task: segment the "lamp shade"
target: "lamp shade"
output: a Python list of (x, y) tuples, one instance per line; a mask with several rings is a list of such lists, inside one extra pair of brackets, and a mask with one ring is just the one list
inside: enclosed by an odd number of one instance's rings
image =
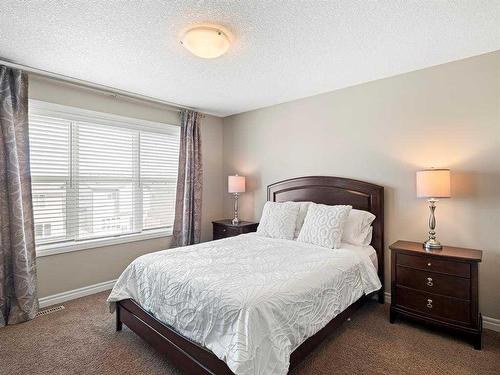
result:
[(416, 171), (417, 197), (419, 198), (446, 198), (450, 197), (450, 169), (428, 169), (430, 170)]
[(231, 193), (241, 193), (245, 192), (245, 177), (243, 176), (233, 175), (235, 176), (228, 176), (228, 192)]

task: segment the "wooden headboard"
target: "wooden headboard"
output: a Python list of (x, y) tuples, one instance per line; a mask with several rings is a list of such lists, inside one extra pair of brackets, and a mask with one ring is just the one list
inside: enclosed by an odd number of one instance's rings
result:
[[(372, 241), (371, 244), (377, 252), (378, 264), (378, 274), (383, 286), (384, 281), (384, 187), (366, 182), (350, 179), (338, 177), (316, 176), (309, 176), (290, 179), (274, 183), (268, 186), (268, 201), (280, 202), (291, 201), (309, 201), (321, 204), (334, 205), (350, 205), (354, 208), (368, 211), (374, 214), (376, 218), (372, 225), (373, 229)], [(383, 287), (378, 297), (383, 301), (384, 289)]]

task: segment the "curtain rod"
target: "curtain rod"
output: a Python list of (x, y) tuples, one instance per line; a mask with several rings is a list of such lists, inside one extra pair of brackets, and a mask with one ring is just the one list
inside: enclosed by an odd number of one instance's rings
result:
[(193, 110), (196, 111), (196, 109), (189, 107), (143, 95), (137, 94), (124, 90), (117, 89), (109, 86), (98, 84), (68, 76), (39, 69), (24, 65), (11, 62), (0, 57), (0, 65), (4, 65), (8, 67), (18, 69), (44, 77), (46, 77), (84, 88), (93, 90), (116, 97), (120, 96), (122, 97), (168, 106), (179, 112), (183, 109)]

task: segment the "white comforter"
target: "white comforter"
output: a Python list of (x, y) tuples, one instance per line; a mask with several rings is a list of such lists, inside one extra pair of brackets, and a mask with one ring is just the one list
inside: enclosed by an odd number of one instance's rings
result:
[(376, 270), (368, 256), (352, 250), (342, 249), (333, 250), (294, 241), (272, 239), (251, 234), (186, 247), (160, 251), (142, 256), (131, 263), (119, 278), (108, 299), (112, 303), (123, 299), (132, 298), (161, 321), (172, 327), (182, 335), (206, 347), (226, 363), (236, 375), (257, 374), (287, 374), (290, 354), (303, 342), (322, 328), (337, 315), (363, 295), (378, 290), (381, 286)]

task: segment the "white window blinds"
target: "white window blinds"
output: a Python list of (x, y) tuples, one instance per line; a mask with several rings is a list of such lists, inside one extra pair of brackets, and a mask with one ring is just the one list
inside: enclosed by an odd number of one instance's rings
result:
[(134, 119), (128, 119), (130, 123), (113, 124), (109, 119), (104, 122), (101, 116), (93, 118), (85, 110), (85, 115), (77, 115), (73, 109), (71, 113), (39, 111), (30, 114), (30, 139), (32, 186), (35, 226), (35, 237), (37, 244), (87, 240), (125, 235), (154, 230), (171, 230), (173, 226), (179, 146), (179, 128), (156, 123), (158, 130), (151, 126), (145, 129), (134, 125)]
[(32, 193), (35, 227), (35, 238), (37, 242), (42, 239), (53, 242), (66, 240), (66, 219), (67, 205), (70, 177), (70, 122), (60, 119), (32, 115), (29, 120), (30, 150), (30, 156), (32, 179)]

